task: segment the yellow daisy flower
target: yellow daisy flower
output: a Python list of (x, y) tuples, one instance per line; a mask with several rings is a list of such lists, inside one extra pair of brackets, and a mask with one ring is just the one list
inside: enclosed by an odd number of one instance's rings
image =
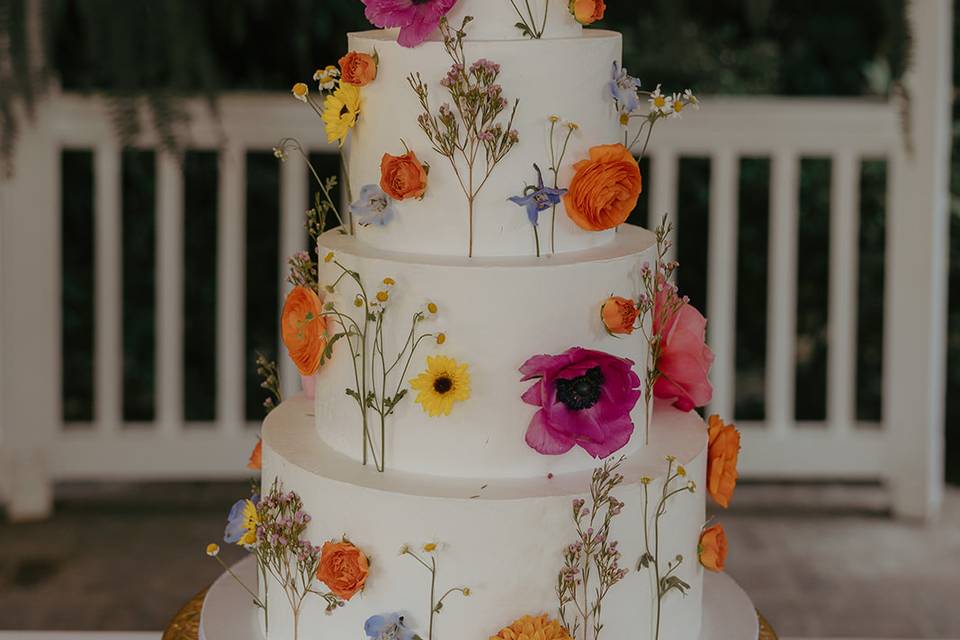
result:
[(356, 126), (360, 112), (360, 90), (356, 85), (342, 84), (336, 90), (325, 98), (322, 118), (326, 126), (327, 138), (330, 143), (337, 141), (342, 147), (352, 127)]
[(433, 417), (450, 414), (455, 402), (470, 399), (470, 377), (467, 364), (461, 364), (451, 358), (443, 356), (429, 356), (427, 360), (427, 370), (409, 382), (411, 388), (419, 392), (415, 401), (422, 405), (423, 410)]
[(218, 544), (214, 543), (210, 543), (206, 548), (206, 552), (208, 556), (215, 557), (219, 554), (220, 548)]

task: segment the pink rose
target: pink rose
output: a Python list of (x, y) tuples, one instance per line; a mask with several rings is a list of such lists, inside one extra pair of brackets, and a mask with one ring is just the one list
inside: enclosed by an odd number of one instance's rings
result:
[(697, 309), (679, 298), (674, 285), (665, 285), (657, 295), (653, 320), (653, 332), (662, 338), (661, 354), (656, 364), (660, 375), (654, 387), (654, 395), (661, 399), (674, 400), (673, 405), (684, 412), (709, 404), (712, 398), (712, 388), (708, 376), (715, 356), (706, 343), (706, 319)]

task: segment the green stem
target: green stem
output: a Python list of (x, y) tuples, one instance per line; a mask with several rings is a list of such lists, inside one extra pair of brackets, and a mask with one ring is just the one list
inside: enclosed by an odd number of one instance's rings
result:
[(431, 605), (428, 636), (428, 640), (433, 640), (433, 634), (435, 611), (436, 571), (436, 559), (431, 556), (431, 580), (430, 601)]

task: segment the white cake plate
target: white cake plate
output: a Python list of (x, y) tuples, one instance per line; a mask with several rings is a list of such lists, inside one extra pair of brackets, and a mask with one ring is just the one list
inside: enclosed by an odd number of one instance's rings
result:
[[(199, 640), (263, 640), (259, 619), (259, 611), (246, 591), (229, 574), (223, 574), (210, 588), (204, 600), (199, 621)], [(707, 572), (704, 578), (703, 624), (700, 640), (758, 640), (759, 626), (757, 613), (749, 597), (734, 580), (726, 575)], [(247, 584), (256, 584), (256, 567), (252, 557), (244, 560), (233, 567), (234, 573)]]

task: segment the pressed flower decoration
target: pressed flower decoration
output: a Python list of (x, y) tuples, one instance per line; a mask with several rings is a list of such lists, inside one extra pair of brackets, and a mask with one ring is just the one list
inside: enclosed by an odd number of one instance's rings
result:
[(527, 216), (533, 228), (535, 241), (536, 255), (540, 257), (541, 253), (539, 230), (539, 217), (540, 213), (554, 207), (561, 202), (562, 196), (566, 193), (566, 189), (545, 187), (541, 169), (534, 163), (534, 168), (537, 175), (537, 184), (526, 187), (522, 196), (516, 196), (509, 198), (510, 201), (526, 209)]
[(524, 616), (503, 629), (498, 634), (491, 636), (488, 640), (521, 640), (525, 639), (548, 640), (572, 640), (570, 635), (560, 622), (549, 618), (545, 613), (538, 616)]
[[(224, 568), (252, 597), (254, 604), (263, 610), (265, 626), (269, 636), (268, 589), (271, 584), (279, 585), (291, 609), (293, 617), (294, 640), (299, 638), (299, 619), (305, 601), (311, 594), (319, 597), (326, 602), (326, 611), (330, 613), (345, 605), (346, 600), (362, 588), (367, 574), (366, 558), (357, 548), (352, 552), (345, 551), (347, 558), (337, 558), (322, 571), (326, 546), (322, 548), (311, 544), (304, 535), (311, 518), (304, 510), (301, 498), (295, 492), (284, 492), (279, 480), (274, 480), (269, 492), (261, 498), (255, 494), (251, 498), (238, 501), (230, 510), (224, 538), (225, 542), (243, 546), (255, 556), (263, 592), (262, 597), (244, 583), (219, 557), (219, 546), (214, 543), (207, 546), (206, 553), (218, 561)], [(329, 593), (318, 589), (318, 574), (334, 585)]]
[(705, 528), (702, 533), (698, 545), (698, 556), (700, 564), (705, 568), (711, 571), (720, 572), (724, 571), (728, 548), (728, 544), (723, 525), (718, 524)]
[(350, 131), (356, 126), (360, 112), (360, 90), (358, 86), (342, 83), (337, 89), (326, 97), (323, 104), (322, 119), (326, 127), (328, 142), (336, 142), (342, 147)]
[(368, 640), (422, 640), (418, 635), (406, 627), (404, 616), (397, 613), (390, 613), (392, 614), (374, 615), (367, 619), (364, 625), (364, 632)]
[(603, 19), (606, 9), (605, 0), (569, 0), (568, 8), (570, 12), (579, 23), (586, 26)]
[(369, 562), (365, 554), (350, 541), (344, 539), (338, 542), (326, 542), (322, 547), (320, 560), (316, 575), (318, 580), (327, 586), (334, 595), (347, 602), (364, 589), (369, 572)]
[(393, 199), (400, 201), (412, 198), (421, 199), (425, 194), (427, 187), (428, 167), (420, 162), (413, 151), (408, 150), (404, 155), (396, 156), (384, 154), (381, 161), (381, 179), (380, 186), (383, 191)]
[(545, 33), (547, 20), (550, 6), (550, 0), (545, 0), (543, 13), (541, 20), (539, 15), (535, 16), (530, 4), (530, 0), (520, 0), (525, 6), (525, 12), (521, 10), (517, 3), (517, 0), (510, 0), (512, 6), (519, 19), (515, 25), (522, 35), (534, 39), (541, 39)]
[(410, 48), (418, 46), (436, 31), (442, 19), (455, 5), (458, 0), (361, 0), (365, 6), (365, 16), (371, 23), (380, 28), (400, 28), (398, 43), (404, 47)]
[(451, 358), (443, 356), (429, 356), (427, 360), (427, 370), (410, 381), (410, 387), (417, 392), (416, 402), (432, 417), (450, 414), (455, 403), (469, 399), (471, 391), (469, 369), (467, 364), (458, 362)]
[(326, 320), (323, 313), (323, 302), (315, 290), (304, 286), (295, 286), (287, 296), (281, 315), (281, 336), (290, 356), (302, 376), (310, 376), (318, 371), (326, 346)]
[(644, 263), (640, 269), (640, 279), (643, 291), (636, 301), (619, 296), (611, 296), (600, 306), (600, 318), (607, 332), (613, 336), (628, 335), (638, 330), (647, 346), (647, 358), (645, 365), (644, 399), (647, 419), (646, 439), (649, 443), (649, 425), (652, 418), (653, 397), (669, 400), (679, 409), (685, 411), (708, 404), (713, 396), (708, 376), (714, 357), (706, 342), (706, 320), (690, 303), (686, 297), (681, 297), (672, 281), (678, 262), (666, 260), (671, 247), (672, 226), (665, 215), (655, 231), (657, 253), (655, 264)]
[(353, 220), (360, 226), (387, 226), (396, 216), (395, 201), (377, 185), (366, 185), (360, 189), (359, 198), (349, 206)]
[(708, 493), (719, 506), (727, 509), (735, 489), (738, 477), (737, 465), (739, 452), (741, 447), (741, 435), (734, 424), (727, 424), (717, 415), (711, 415), (708, 419), (708, 446), (707, 485)]
[(417, 120), (436, 153), (448, 160), (467, 201), (468, 231), (467, 254), (472, 257), (473, 252), (475, 201), (497, 166), (519, 141), (519, 133), (512, 127), (519, 102), (515, 102), (509, 116), (504, 121), (502, 117), (509, 104), (498, 81), (501, 69), (495, 62), (483, 58), (469, 65), (464, 50), (465, 30), (472, 18), (467, 16), (459, 29), (452, 28), (444, 17), (440, 21), (440, 30), (445, 49), (454, 64), (439, 84), (449, 93), (452, 103), (443, 103), (435, 113), (431, 105), (428, 85), (418, 73), (409, 76), (408, 81), (420, 102), (423, 111)]
[(258, 438), (257, 442), (251, 453), (246, 467), (251, 470), (258, 471), (262, 471), (262, 439)]
[(650, 495), (654, 479), (650, 477), (642, 477), (643, 497), (642, 511), (643, 517), (644, 552), (638, 562), (637, 571), (647, 570), (651, 572), (656, 590), (653, 606), (654, 640), (660, 640), (662, 605), (667, 595), (675, 590), (684, 596), (692, 587), (676, 574), (685, 560), (682, 554), (670, 559), (661, 559), (659, 545), (661, 538), (660, 523), (670, 503), (676, 496), (686, 493), (692, 494), (696, 492), (696, 484), (687, 478), (687, 471), (675, 456), (670, 455), (665, 458), (667, 465), (666, 475), (658, 495)]
[[(582, 498), (573, 499), (572, 516), (577, 535), (576, 540), (563, 550), (564, 563), (557, 579), (556, 593), (559, 601), (560, 623), (569, 636), (556, 635), (556, 629), (548, 624), (544, 630), (545, 637), (555, 637), (559, 639), (576, 638), (582, 632), (584, 639), (598, 640), (603, 624), (601, 619), (603, 602), (609, 591), (627, 575), (628, 571), (619, 564), (622, 557), (618, 542), (611, 537), (611, 529), (614, 519), (621, 514), (625, 505), (613, 495), (613, 491), (625, 480), (619, 470), (625, 460), (622, 456), (617, 461), (609, 460), (592, 473), (590, 489), (590, 505)], [(503, 638), (518, 638), (508, 635)]]
[(639, 166), (629, 150), (622, 144), (596, 146), (590, 149), (590, 157), (574, 165), (575, 174), (564, 197), (564, 202), (567, 214), (580, 228), (589, 231), (600, 231), (614, 228), (625, 222), (636, 207), (642, 188), (642, 181)]
[[(333, 252), (328, 252), (323, 259), (325, 264), (332, 264), (337, 276), (324, 288), (330, 295), (338, 294), (343, 286), (351, 286), (352, 291), (341, 303), (331, 300), (326, 303), (322, 315), (337, 327), (327, 344), (323, 359), (332, 358), (334, 345), (341, 341), (349, 351), (354, 370), (355, 387), (347, 388), (345, 394), (355, 401), (361, 414), (362, 458), (364, 466), (372, 461), (379, 472), (386, 470), (387, 421), (407, 394), (406, 377), (413, 358), (424, 341), (431, 339), (441, 345), (446, 339), (445, 333), (420, 331), (422, 323), (436, 316), (439, 308), (436, 302), (427, 302), (412, 315), (406, 340), (395, 353), (386, 353), (383, 328), (389, 324), (392, 292), (398, 283), (391, 277), (384, 278), (375, 289), (368, 289), (360, 274), (341, 263)], [(377, 417), (379, 434), (375, 434), (371, 412)]]
[(526, 444), (543, 455), (560, 455), (578, 445), (594, 458), (606, 458), (627, 444), (635, 428), (630, 414), (640, 397), (640, 378), (633, 370), (634, 362), (602, 352), (575, 347), (559, 355), (538, 355), (527, 360), (520, 369), (524, 381), (537, 380), (522, 396), (523, 402), (540, 408), (531, 420), (526, 433)]
[(430, 573), (430, 606), (428, 632), (425, 638), (420, 640), (434, 640), (435, 618), (442, 612), (447, 598), (455, 594), (468, 598), (471, 594), (470, 587), (451, 587), (444, 591), (438, 590), (437, 583), (439, 575), (439, 566), (438, 557), (443, 546), (436, 542), (429, 542), (422, 545), (420, 552), (414, 551), (410, 545), (403, 545), (400, 550), (400, 555), (412, 558)]

